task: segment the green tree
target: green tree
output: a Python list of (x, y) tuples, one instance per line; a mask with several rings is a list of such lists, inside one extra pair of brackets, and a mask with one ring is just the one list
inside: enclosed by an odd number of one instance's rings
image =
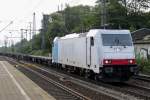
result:
[(128, 9), (128, 13), (138, 13), (142, 11), (147, 10), (150, 6), (150, 1), (148, 0), (118, 0), (120, 3)]
[[(45, 31), (45, 37), (46, 46), (45, 50), (41, 51), (41, 37), (42, 33), (41, 32), (38, 34), (34, 36), (34, 38), (29, 41), (25, 40), (25, 39), (20, 42), (19, 42), (13, 46), (14, 50), (14, 52), (29, 53), (33, 53), (31, 52), (35, 51), (37, 55), (38, 53), (42, 52), (41, 54), (45, 54), (43, 52), (51, 52), (52, 45), (54, 37), (59, 37), (72, 33), (79, 33), (88, 31), (89, 29), (98, 28), (99, 28), (101, 24), (102, 8), (102, 0), (97, 0), (97, 4), (93, 7), (80, 5), (78, 6), (72, 7), (68, 6), (62, 11), (55, 12), (49, 15), (51, 19), (51, 20), (48, 24), (48, 29), (46, 33)], [(129, 29), (133, 31), (140, 28), (146, 28), (144, 27), (150, 28), (150, 12), (149, 12), (145, 10), (149, 8), (150, 2), (149, 0), (106, 0), (107, 19), (107, 23), (111, 26), (110, 28), (117, 28)], [(2, 51), (9, 51), (7, 52), (13, 51), (11, 47), (3, 47), (1, 48), (0, 49)], [(33, 48), (31, 48), (31, 44), (33, 44)]]

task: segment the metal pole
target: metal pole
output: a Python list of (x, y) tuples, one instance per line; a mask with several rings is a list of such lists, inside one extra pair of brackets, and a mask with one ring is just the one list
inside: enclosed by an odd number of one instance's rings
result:
[(45, 37), (46, 33), (48, 30), (48, 25), (49, 15), (43, 15), (43, 20), (42, 27), (43, 27), (41, 31), (41, 40), (42, 38), (41, 49), (43, 49), (43, 51), (46, 47), (45, 43), (46, 45)]
[(23, 29), (21, 29), (21, 41), (22, 41), (24, 37), (23, 36)]
[(104, 26), (104, 29), (107, 21), (107, 17), (106, 4), (106, 0), (101, 0), (101, 26)]
[(33, 14), (33, 30), (32, 34), (33, 32), (32, 36), (34, 36), (36, 33), (36, 26), (35, 15), (35, 11)]
[(4, 45), (5, 43), (5, 52), (7, 52), (7, 42), (8, 44), (7, 36), (5, 36)]
[(19, 47), (20, 47), (20, 52), (22, 52), (23, 42), (23, 37), (24, 39), (23, 34), (23, 29), (21, 29), (21, 43)]
[(27, 29), (25, 30), (26, 40), (28, 40), (27, 30), (28, 31)]
[(29, 25), (30, 29), (29, 29), (30, 41), (32, 38), (31, 28), (31, 24), (33, 23), (29, 22)]
[(32, 41), (31, 38), (32, 40), (32, 35), (31, 28), (32, 28), (31, 24), (33, 23), (29, 22), (29, 39), (31, 42), (31, 45), (30, 46), (32, 51)]
[(12, 32), (9, 32), (11, 36), (10, 35), (11, 41), (11, 50), (13, 53), (13, 43)]
[(33, 44), (34, 46), (34, 36), (36, 33), (36, 26), (35, 15), (35, 11), (33, 14), (33, 25), (32, 38), (32, 49), (34, 48)]

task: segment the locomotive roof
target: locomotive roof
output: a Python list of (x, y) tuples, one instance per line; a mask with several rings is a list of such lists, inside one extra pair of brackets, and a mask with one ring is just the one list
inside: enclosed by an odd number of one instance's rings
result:
[(70, 34), (63, 36), (65, 37), (61, 37), (61, 39), (63, 39), (74, 38), (79, 37), (79, 34), (75, 33), (71, 34)]
[(94, 29), (90, 30), (87, 36), (95, 36), (97, 34), (130, 34), (130, 31), (128, 30), (115, 30), (101, 29)]
[(93, 36), (93, 37), (97, 35), (98, 34), (130, 34), (130, 31), (128, 30), (115, 30), (101, 29), (91, 29), (89, 32), (77, 34), (78, 33), (69, 34), (65, 36), (59, 38), (62, 39), (74, 38), (81, 37), (87, 37), (85, 36), (89, 37)]

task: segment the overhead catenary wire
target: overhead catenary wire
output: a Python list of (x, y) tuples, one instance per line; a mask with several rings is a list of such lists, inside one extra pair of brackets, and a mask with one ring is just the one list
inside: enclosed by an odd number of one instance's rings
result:
[(13, 24), (13, 21), (10, 22), (10, 23), (5, 26), (5, 27), (0, 30), (0, 32), (4, 31), (4, 30), (12, 24)]
[[(44, 0), (39, 0), (38, 3), (35, 4), (34, 7), (33, 7), (28, 11), (25, 13), (23, 14), (28, 15), (30, 12), (31, 14), (31, 11), (35, 10), (33, 9), (38, 9), (36, 8), (40, 6), (39, 5), (42, 3), (40, 2)], [(0, 31), (1, 33), (3, 31), (13, 23), (11, 22), (15, 23), (13, 22), (18, 22), (16, 21), (21, 19), (18, 17), (17, 17), (13, 19), (14, 20), (10, 22), (12, 23), (10, 23)], [(35, 32), (38, 30), (34, 29)], [(30, 25), (30, 27), (31, 27), (31, 26)], [(13, 31), (14, 31), (14, 30), (13, 29)], [(18, 31), (19, 31), (19, 30), (18, 29)]]

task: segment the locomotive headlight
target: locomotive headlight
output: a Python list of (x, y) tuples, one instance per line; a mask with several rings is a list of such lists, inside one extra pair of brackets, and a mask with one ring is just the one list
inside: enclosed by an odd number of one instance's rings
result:
[(132, 65), (133, 61), (134, 60), (129, 60), (129, 64), (130, 62)]
[(107, 60), (105, 60), (105, 64), (108, 64), (110, 62)]
[(111, 60), (104, 60), (103, 63), (106, 64), (111, 64)]
[(135, 64), (135, 60), (133, 59), (131, 59), (127, 62), (129, 62), (129, 64)]

